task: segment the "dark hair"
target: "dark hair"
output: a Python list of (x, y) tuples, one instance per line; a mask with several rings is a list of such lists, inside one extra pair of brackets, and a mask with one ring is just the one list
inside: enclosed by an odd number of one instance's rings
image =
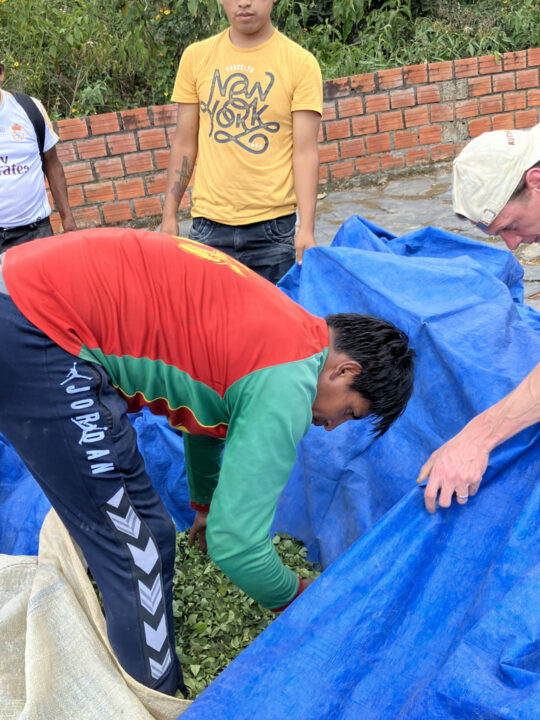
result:
[(362, 372), (356, 375), (350, 387), (371, 402), (371, 415), (378, 418), (374, 424), (374, 431), (376, 438), (382, 436), (390, 426), (404, 411), (412, 393), (414, 377), (414, 358), (416, 354), (408, 345), (408, 336), (391, 323), (371, 315), (352, 313), (340, 313), (326, 317), (326, 322), (334, 331), (333, 345), (336, 351), (344, 353), (362, 366)]

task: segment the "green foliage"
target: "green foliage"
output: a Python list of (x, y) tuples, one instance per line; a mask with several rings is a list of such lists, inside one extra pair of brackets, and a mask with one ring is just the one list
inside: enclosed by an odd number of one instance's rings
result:
[[(231, 583), (210, 559), (196, 547), (190, 548), (187, 544), (187, 532), (178, 533), (179, 545), (176, 560), (173, 588), (173, 610), (175, 618), (177, 645), (176, 649), (183, 668), (185, 682), (191, 697), (195, 697), (247, 646), (276, 618), (275, 613), (265, 609)], [(318, 574), (313, 569), (313, 564), (305, 561), (306, 549), (300, 542), (280, 532), (274, 539), (274, 545), (283, 562), (301, 577), (313, 577)]]
[[(221, 31), (228, 25), (220, 0), (0, 0), (0, 54), (6, 65), (6, 88), (25, 91), (41, 98), (53, 119), (169, 102), (179, 60), (186, 45)], [(282, 31), (314, 53), (320, 62), (324, 78), (332, 78), (392, 67), (540, 47), (540, 29), (537, 0), (279, 0), (273, 11), (274, 22)]]

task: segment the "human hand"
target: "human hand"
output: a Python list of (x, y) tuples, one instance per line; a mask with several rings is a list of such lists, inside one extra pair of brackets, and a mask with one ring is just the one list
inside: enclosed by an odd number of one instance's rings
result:
[(167, 218), (163, 217), (160, 228), (160, 232), (174, 236), (179, 236), (179, 225), (176, 217), (172, 218)]
[(466, 431), (462, 431), (434, 452), (423, 466), (417, 479), (417, 483), (422, 483), (429, 477), (424, 496), (426, 509), (431, 513), (435, 513), (437, 505), (437, 499), (440, 507), (450, 507), (454, 493), (458, 504), (465, 504), (470, 496), (474, 496), (477, 492), (488, 463), (489, 453), (476, 443), (472, 442)]
[(308, 248), (316, 246), (316, 242), (312, 232), (301, 227), (295, 237), (295, 241), (296, 259), (298, 264), (302, 265), (303, 254)]
[(195, 516), (192, 527), (191, 527), (188, 538), (188, 545), (192, 547), (196, 539), (198, 539), (199, 549), (205, 553), (207, 549), (206, 534), (207, 520), (208, 514), (198, 511)]

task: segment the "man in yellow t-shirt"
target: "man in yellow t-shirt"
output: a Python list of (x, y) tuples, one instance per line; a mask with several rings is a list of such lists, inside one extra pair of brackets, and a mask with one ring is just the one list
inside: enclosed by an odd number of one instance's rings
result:
[[(188, 47), (181, 58), (172, 98), (178, 105), (177, 125), (170, 155), (161, 231), (178, 235), (177, 210), (198, 159), (192, 195), (192, 226), (189, 237), (222, 250), (273, 282), (277, 282), (296, 260), (301, 263), (303, 251), (315, 245), (314, 227), (318, 180), (319, 157), (317, 141), (322, 111), (322, 80), (319, 67), (314, 56), (273, 28), (270, 17), (275, 0), (221, 0), (231, 26), (220, 34)], [(299, 215), (299, 228), (296, 234), (296, 207)]]

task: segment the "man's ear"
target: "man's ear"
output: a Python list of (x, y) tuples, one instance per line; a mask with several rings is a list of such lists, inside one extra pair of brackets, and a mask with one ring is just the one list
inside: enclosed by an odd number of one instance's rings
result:
[(330, 374), (330, 379), (334, 380), (340, 377), (345, 377), (350, 382), (354, 377), (362, 372), (362, 368), (361, 364), (351, 359), (350, 359), (339, 362), (335, 365)]
[(2, 63), (0, 63), (0, 82), (3, 82), (4, 80), (4, 64)]
[(540, 167), (534, 167), (528, 170), (526, 174), (526, 179), (527, 187), (533, 191), (540, 192)]

